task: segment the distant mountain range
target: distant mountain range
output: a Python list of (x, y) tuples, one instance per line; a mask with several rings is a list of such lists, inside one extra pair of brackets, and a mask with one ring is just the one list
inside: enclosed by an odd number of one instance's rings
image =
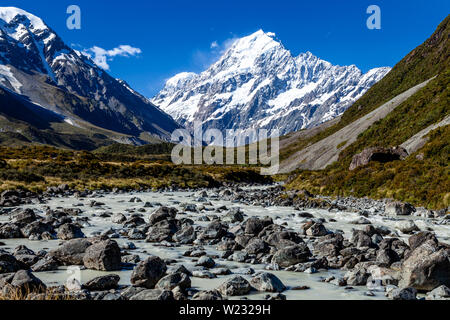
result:
[(364, 94), (368, 89), (383, 78), (391, 69), (387, 67), (373, 69), (364, 74), (355, 66), (336, 66), (315, 56), (309, 52), (294, 56), (278, 41), (273, 33), (266, 33), (261, 30), (251, 35), (237, 40), (223, 55), (218, 61), (205, 71), (199, 74), (191, 73), (181, 73), (168, 80), (164, 88), (152, 101), (181, 124), (188, 128), (192, 127), (194, 121), (200, 121), (206, 128), (227, 129), (248, 129), (252, 128), (277, 129), (283, 134), (315, 126), (339, 116)]
[[(89, 135), (101, 132), (95, 140), (103, 140), (104, 145), (115, 142), (142, 144), (160, 139), (169, 139), (172, 132), (180, 126), (169, 116), (144, 97), (135, 91), (125, 82), (114, 78), (96, 65), (91, 59), (67, 46), (59, 36), (39, 18), (23, 10), (11, 7), (0, 7), (0, 85), (3, 92), (9, 91), (8, 95), (42, 116), (32, 121), (13, 114), (7, 109), (5, 104), (0, 104), (0, 117), (1, 132), (11, 132), (10, 128), (20, 123), (19, 128), (15, 133), (20, 134), (27, 140), (35, 141), (34, 137), (25, 133), (31, 130), (47, 128), (45, 134), (54, 135), (86, 135), (86, 140), (90, 139)], [(64, 140), (67, 147), (78, 147), (71, 143), (69, 138)], [(36, 124), (39, 118), (43, 123)], [(97, 145), (99, 141), (91, 141)]]

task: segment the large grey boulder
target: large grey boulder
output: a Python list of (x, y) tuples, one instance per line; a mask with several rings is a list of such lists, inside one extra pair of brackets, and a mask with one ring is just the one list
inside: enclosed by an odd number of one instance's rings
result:
[(262, 273), (257, 275), (251, 279), (250, 283), (256, 290), (264, 292), (282, 292), (286, 290), (286, 288), (279, 278), (274, 275), (273, 274), (264, 272), (265, 273)]
[(272, 263), (276, 264), (283, 268), (286, 268), (299, 263), (307, 262), (312, 255), (307, 245), (303, 243), (297, 245), (284, 248), (280, 250), (275, 253), (272, 259)]
[(250, 284), (247, 280), (240, 276), (234, 276), (225, 282), (217, 289), (222, 295), (227, 296), (242, 296), (248, 294), (251, 290), (252, 288)]
[(399, 160), (403, 160), (408, 157), (408, 153), (405, 148), (400, 147), (390, 148), (377, 147), (373, 147), (364, 150), (360, 153), (354, 156), (351, 163), (349, 170), (354, 170), (360, 167), (368, 165), (371, 162), (378, 162), (385, 163), (394, 161)]
[(16, 224), (11, 223), (7, 223), (0, 226), (0, 239), (18, 239), (23, 237), (23, 236), (20, 229)]
[(39, 279), (32, 274), (29, 270), (18, 270), (14, 275), (10, 283), (10, 285), (15, 289), (13, 290), (17, 290), (23, 295), (30, 293), (42, 293), (46, 291), (46, 287), (44, 283)]
[(197, 236), (196, 232), (193, 226), (189, 225), (185, 225), (183, 228), (173, 235), (173, 240), (178, 243), (183, 244), (191, 244), (196, 240)]
[(405, 203), (396, 201), (392, 201), (392, 202), (387, 203), (385, 207), (385, 214), (391, 216), (407, 216), (411, 215), (416, 211), (415, 207), (408, 203)]
[(66, 223), (59, 227), (58, 230), (57, 235), (58, 239), (65, 240), (70, 240), (80, 238), (85, 238), (85, 236), (80, 227), (76, 225), (70, 223)]
[(191, 285), (191, 281), (188, 275), (184, 273), (175, 273), (166, 276), (159, 280), (159, 281), (156, 286), (157, 289), (170, 291), (178, 287), (182, 290), (190, 289)]
[(83, 260), (86, 250), (93, 244), (89, 240), (85, 239), (74, 239), (65, 242), (62, 246), (49, 252), (49, 256), (57, 259), (61, 264), (66, 265), (83, 265)]
[(112, 275), (109, 275), (97, 277), (89, 281), (83, 285), (83, 288), (88, 290), (91, 291), (103, 291), (107, 290), (116, 289), (120, 280), (120, 276), (114, 274), (110, 274)]
[(7, 252), (0, 249), (0, 274), (14, 273), (24, 268), (24, 266), (12, 255)]
[(149, 289), (154, 289), (159, 280), (163, 277), (167, 270), (167, 267), (164, 261), (159, 258), (160, 257), (152, 256), (143, 261), (139, 262), (133, 271), (131, 277), (131, 282), (134, 286), (139, 287), (143, 287)]
[(84, 266), (89, 269), (97, 270), (102, 271), (117, 271), (121, 269), (121, 256), (120, 249), (116, 241), (111, 240), (107, 240), (98, 242), (87, 248), (83, 260)]
[(442, 285), (450, 286), (450, 248), (441, 247), (432, 240), (428, 240), (409, 254), (408, 258), (402, 263), (401, 278), (398, 286), (403, 288), (412, 287), (420, 291), (430, 291)]
[(164, 207), (160, 207), (151, 214), (149, 218), (149, 223), (150, 225), (154, 225), (159, 222), (169, 219), (173, 219), (176, 217), (178, 210), (174, 208)]
[(166, 290), (162, 291), (158, 289), (148, 289), (141, 291), (135, 295), (130, 298), (130, 300), (145, 301), (174, 301), (174, 297), (172, 292)]

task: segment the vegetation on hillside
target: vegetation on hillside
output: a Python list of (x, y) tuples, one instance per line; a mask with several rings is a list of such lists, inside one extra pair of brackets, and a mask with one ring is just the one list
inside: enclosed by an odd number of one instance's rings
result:
[(315, 193), (333, 196), (343, 196), (370, 197), (376, 199), (391, 198), (412, 203), (418, 206), (422, 206), (432, 209), (442, 209), (450, 206), (450, 157), (450, 126), (445, 126), (432, 131), (429, 136), (429, 142), (420, 150), (403, 161), (396, 161), (384, 164), (374, 162), (364, 167), (351, 171), (346, 167), (342, 167), (339, 162), (323, 171), (303, 171), (297, 172), (296, 178), (288, 184), (288, 188), (299, 189), (305, 189)]
[(408, 99), (387, 116), (373, 125), (359, 136), (357, 141), (342, 151), (338, 161), (323, 171), (297, 171), (287, 186), (294, 189), (306, 189), (312, 192), (335, 196), (348, 196), (380, 198), (392, 198), (435, 209), (447, 208), (450, 204), (450, 151), (450, 126), (442, 127), (431, 132), (424, 147), (408, 157), (405, 161), (396, 161), (384, 164), (374, 162), (350, 172), (349, 167), (353, 156), (370, 147), (395, 147), (405, 142), (419, 132), (440, 121), (450, 114), (450, 61), (449, 57), (450, 17), (449, 15), (428, 40), (405, 57), (386, 77), (373, 87), (343, 115), (339, 123), (323, 131), (311, 138), (300, 140), (283, 151), (285, 158), (299, 150), (330, 135), (380, 106), (399, 94), (435, 76), (426, 86)]
[(450, 14), (438, 27), (432, 36), (421, 45), (415, 49), (403, 59), (380, 81), (376, 84), (360, 99), (349, 108), (343, 115), (339, 122), (311, 137), (300, 139), (281, 150), (281, 159), (283, 160), (288, 158), (297, 152), (335, 133), (349, 124), (360, 118), (381, 106), (398, 95), (419, 84), (437, 75), (445, 72), (450, 69)]

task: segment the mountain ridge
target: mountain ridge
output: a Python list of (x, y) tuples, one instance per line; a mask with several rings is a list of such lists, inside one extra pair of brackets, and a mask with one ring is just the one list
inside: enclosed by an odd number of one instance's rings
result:
[[(110, 76), (107, 72), (96, 65), (91, 59), (67, 46), (59, 36), (39, 18), (23, 10), (11, 7), (0, 7), (0, 76), (0, 85), (19, 94), (26, 96), (35, 104), (61, 115), (76, 125), (84, 125), (83, 122), (88, 122), (95, 126), (121, 134), (132, 136), (141, 144), (146, 142), (145, 136), (149, 136), (169, 140), (171, 132), (180, 127), (173, 119), (140, 94), (133, 90), (129, 85)], [(79, 119), (84, 120), (76, 124)]]
[(368, 89), (388, 73), (391, 68), (375, 68), (364, 74), (355, 66), (334, 66), (330, 63), (315, 56), (311, 52), (302, 53), (295, 57), (272, 34), (259, 30), (251, 35), (239, 39), (223, 54), (221, 58), (205, 71), (199, 74), (185, 72), (176, 75), (167, 81), (164, 89), (151, 100), (183, 125), (190, 128), (194, 121), (201, 121), (205, 126), (222, 130), (260, 128), (272, 130), (279, 129), (282, 134), (314, 126), (337, 117)]

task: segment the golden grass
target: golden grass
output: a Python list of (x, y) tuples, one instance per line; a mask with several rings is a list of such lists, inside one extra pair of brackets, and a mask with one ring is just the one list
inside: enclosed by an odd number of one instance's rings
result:
[(74, 296), (69, 293), (60, 293), (55, 289), (51, 288), (44, 290), (30, 290), (28, 287), (26, 290), (16, 289), (9, 289), (7, 293), (0, 292), (0, 301), (24, 301), (28, 300), (47, 301), (58, 301), (77, 300)]

